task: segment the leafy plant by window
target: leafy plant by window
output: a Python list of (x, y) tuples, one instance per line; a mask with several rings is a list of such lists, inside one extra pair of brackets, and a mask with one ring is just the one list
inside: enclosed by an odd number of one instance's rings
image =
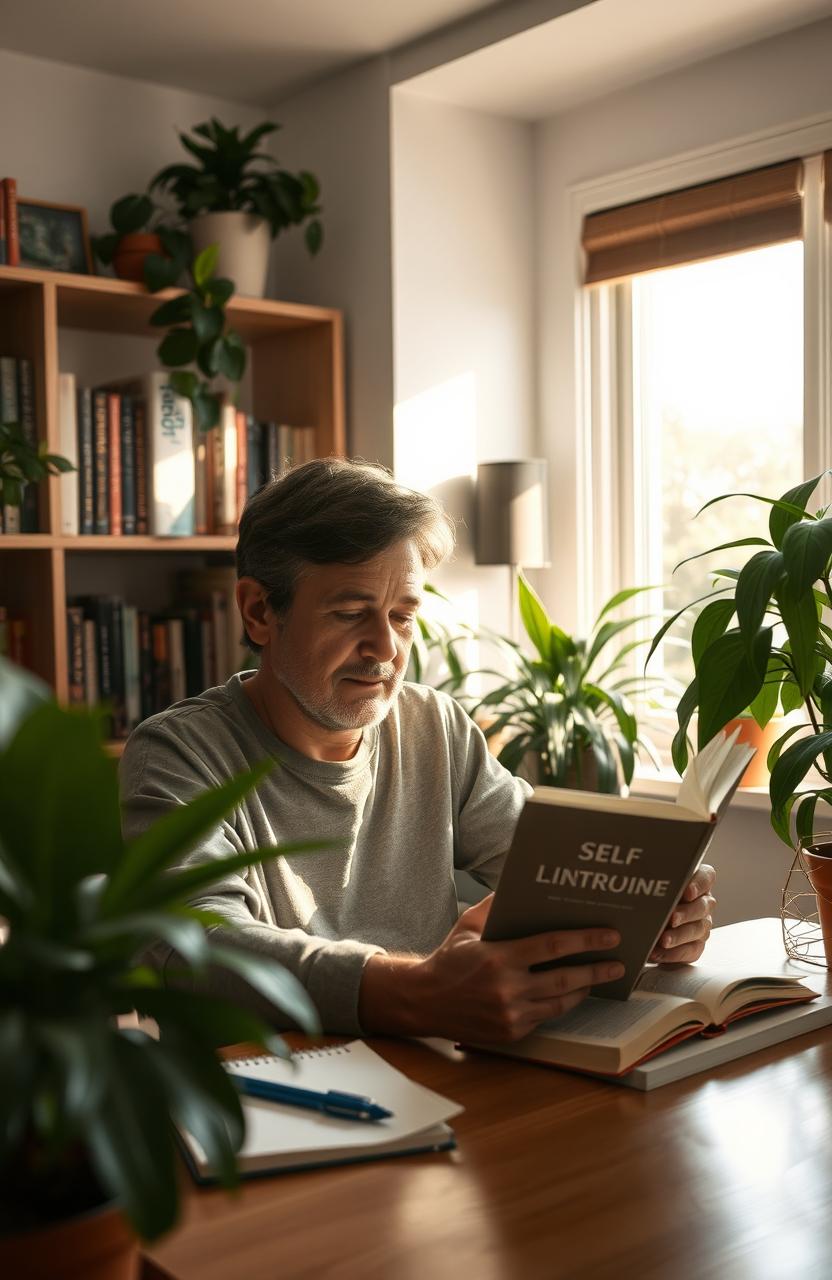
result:
[(269, 153), (258, 149), (260, 141), (280, 128), (276, 122), (263, 122), (241, 137), (239, 127), (226, 128), (214, 117), (209, 121), (195, 126), (191, 135), (179, 133), (181, 144), (198, 163), (190, 164), (180, 163), (166, 166), (151, 181), (150, 190), (164, 190), (174, 195), (180, 216), (187, 221), (205, 212), (245, 211), (267, 219), (273, 239), (292, 226), (306, 223), (304, 235), (307, 248), (311, 254), (317, 253), (323, 241), (323, 229), (320, 221), (319, 184), (315, 176), (305, 170), (294, 174), (282, 169)]
[(471, 713), (494, 717), (485, 730), (487, 738), (510, 730), (511, 735), (497, 758), (516, 774), (528, 752), (539, 757), (539, 781), (547, 786), (581, 786), (594, 764), (598, 791), (614, 793), (633, 779), (637, 750), (643, 748), (652, 755), (651, 746), (639, 733), (630, 694), (658, 683), (627, 672), (627, 658), (643, 641), (637, 639), (626, 642), (610, 654), (609, 645), (642, 618), (613, 619), (611, 613), (648, 587), (630, 588), (617, 593), (603, 606), (587, 639), (571, 637), (552, 621), (540, 599), (521, 573), (518, 584), (521, 619), (537, 656), (529, 659), (517, 645), (501, 642), (513, 658), (515, 672), (506, 679), (505, 672), (487, 668), (484, 673), (497, 679), (497, 687), (474, 705)]
[[(811, 513), (805, 508), (825, 473), (790, 489), (778, 499), (756, 494), (728, 493), (713, 499), (702, 510), (733, 497), (751, 498), (770, 508), (767, 537), (754, 534), (708, 549), (690, 559), (742, 547), (759, 547), (742, 568), (719, 568), (711, 571), (716, 589), (685, 606), (663, 625), (651, 645), (651, 655), (670, 627), (687, 611), (701, 605), (690, 638), (696, 674), (678, 705), (678, 729), (673, 744), (673, 763), (681, 773), (688, 759), (688, 732), (693, 715), (698, 712), (697, 739), (700, 750), (726, 723), (748, 706), (761, 726), (768, 724), (780, 704), (785, 713), (804, 708), (808, 723), (787, 728), (769, 752), (772, 825), (784, 843), (791, 845), (790, 817), (794, 809), (797, 838), (811, 837), (818, 800), (832, 803), (832, 627), (828, 624), (832, 602), (832, 517), (827, 506)], [(797, 790), (813, 767), (819, 772), (821, 783), (798, 794)]]
[[(244, 1138), (244, 1122), (238, 1094), (215, 1053), (217, 1045), (250, 1040), (285, 1055), (285, 1046), (262, 1019), (226, 999), (205, 994), (199, 985), (210, 965), (237, 975), (309, 1033), (320, 1027), (305, 990), (288, 971), (231, 945), (223, 916), (187, 905), (207, 886), (270, 857), (323, 846), (316, 843), (261, 849), (182, 868), (183, 858), (275, 764), (271, 760), (166, 814), (142, 835), (126, 844), (122, 838), (115, 764), (102, 747), (100, 715), (46, 701), (27, 714), (0, 756), (0, 913), (8, 929), (0, 947), (0, 1232), (41, 1225), (44, 1215), (65, 1216), (82, 1184), (91, 1180), (101, 1199), (115, 1197), (140, 1235), (151, 1240), (171, 1227), (177, 1217), (179, 1196), (173, 1125), (185, 1126), (202, 1146), (226, 1186), (236, 1181), (235, 1153)], [(135, 957), (158, 938), (176, 951), (180, 964), (164, 978)], [(135, 1010), (157, 1021), (160, 1039), (116, 1023), (116, 1017)], [(8, 684), (10, 665), (0, 662), (0, 684)], [(217, 941), (207, 933), (215, 925), (225, 925)]]
[(48, 476), (75, 470), (73, 464), (63, 456), (47, 452), (46, 442), (42, 440), (35, 447), (28, 441), (20, 424), (13, 422), (5, 422), (0, 425), (0, 503), (19, 507), (25, 486), (30, 483), (38, 483)]

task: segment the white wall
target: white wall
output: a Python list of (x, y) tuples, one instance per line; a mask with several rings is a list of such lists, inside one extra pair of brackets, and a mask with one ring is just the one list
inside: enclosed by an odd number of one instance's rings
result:
[(392, 136), (395, 413), (395, 470), (401, 482), (436, 493), (460, 524), (456, 560), (433, 578), (446, 593), (465, 597), (468, 620), (506, 629), (508, 570), (473, 566), (473, 479), (478, 462), (528, 455), (535, 432), (534, 268), (534, 180), (531, 126), (429, 101), (399, 89), (393, 92)]
[[(557, 599), (564, 613), (577, 613), (576, 550), (575, 294), (573, 285), (577, 250), (569, 217), (570, 191), (575, 185), (643, 165), (665, 162), (685, 152), (711, 146), (832, 111), (832, 22), (824, 22), (709, 60), (538, 124), (536, 142), (540, 200), (538, 221), (540, 282), (539, 340), (540, 446), (549, 452), (555, 492), (556, 531), (553, 567), (544, 584), (546, 599)], [(710, 855), (720, 872), (718, 923), (778, 912), (779, 894), (789, 863), (788, 851), (771, 832), (767, 812), (733, 807), (717, 834)]]
[(92, 235), (109, 230), (108, 215), (111, 202), (130, 191), (142, 191), (161, 166), (186, 157), (175, 130), (185, 130), (215, 114), (225, 123), (253, 124), (264, 115), (261, 110), (210, 97), (0, 50), (0, 151), (3, 173), (17, 178), (19, 194), (37, 199), (86, 207)]
[(351, 454), (392, 465), (393, 352), (392, 343), (389, 93), (388, 59), (379, 56), (277, 104), (273, 114), (283, 127), (273, 144), (282, 165), (290, 169), (309, 168), (321, 182), (325, 244), (319, 255), (311, 261), (301, 249), (297, 230), (281, 238), (275, 245), (271, 293), (344, 309), (346, 323), (348, 443)]

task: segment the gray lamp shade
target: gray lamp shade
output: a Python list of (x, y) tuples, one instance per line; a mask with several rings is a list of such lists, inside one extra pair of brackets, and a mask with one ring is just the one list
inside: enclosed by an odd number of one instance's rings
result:
[(476, 501), (475, 559), (478, 564), (520, 565), (531, 568), (549, 565), (547, 498), (547, 468), (545, 459), (523, 459), (511, 461), (480, 463), (477, 470)]

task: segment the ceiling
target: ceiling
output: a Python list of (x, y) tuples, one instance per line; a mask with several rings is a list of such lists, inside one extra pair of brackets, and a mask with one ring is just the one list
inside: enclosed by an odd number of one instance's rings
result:
[(0, 48), (15, 52), (204, 93), (237, 102), (271, 106), (304, 84), (363, 58), (395, 47), (496, 5), (493, 0), (232, 0), (40, 0), (0, 0)]
[[(534, 9), (529, 0), (381, 0), (225, 0), (15, 0), (0, 0), (0, 48), (258, 106), (273, 106), (300, 87), (366, 57), (397, 48), (480, 13)], [(422, 95), (532, 121), (695, 61), (832, 15), (832, 0), (564, 0), (563, 7), (573, 10), (541, 23), (545, 6), (538, 4), (538, 24), (407, 81), (407, 88)]]
[(532, 120), (539, 119), (694, 62), (832, 15), (832, 0), (598, 0), (555, 19), (406, 81), (405, 88), (424, 96), (470, 108)]

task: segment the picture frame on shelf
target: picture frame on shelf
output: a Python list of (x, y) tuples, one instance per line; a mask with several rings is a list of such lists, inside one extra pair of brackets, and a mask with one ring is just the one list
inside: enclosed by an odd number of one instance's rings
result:
[(26, 198), (18, 198), (18, 218), (21, 266), (89, 275), (93, 273), (91, 248), (86, 209), (80, 206), (64, 205)]

